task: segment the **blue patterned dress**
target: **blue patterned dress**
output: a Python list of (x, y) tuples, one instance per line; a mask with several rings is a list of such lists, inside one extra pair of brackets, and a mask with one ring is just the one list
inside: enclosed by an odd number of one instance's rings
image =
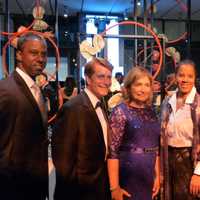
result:
[(140, 150), (144, 148), (154, 148), (159, 146), (160, 129), (160, 125), (157, 119), (154, 111), (150, 108), (139, 108), (131, 107), (124, 103), (119, 104), (121, 105), (116, 106), (111, 114), (110, 121), (111, 131), (111, 135), (110, 154), (109, 158), (114, 159), (119, 159), (119, 176), (120, 186), (125, 189), (131, 194), (131, 198), (127, 198), (130, 200), (152, 200), (152, 192), (154, 176), (154, 171), (155, 163), (157, 152), (138, 152), (138, 148)]

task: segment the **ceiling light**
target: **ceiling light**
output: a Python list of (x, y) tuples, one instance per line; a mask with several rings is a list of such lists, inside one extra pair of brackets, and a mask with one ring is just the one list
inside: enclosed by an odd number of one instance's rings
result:
[(139, 0), (137, 3), (138, 6), (141, 6), (141, 2)]

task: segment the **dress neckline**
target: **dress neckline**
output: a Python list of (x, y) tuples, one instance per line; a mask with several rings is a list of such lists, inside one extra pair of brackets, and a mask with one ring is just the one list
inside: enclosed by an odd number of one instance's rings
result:
[(125, 101), (125, 105), (130, 108), (132, 109), (139, 110), (143, 110), (148, 108), (146, 107), (136, 107), (131, 105), (126, 102)]

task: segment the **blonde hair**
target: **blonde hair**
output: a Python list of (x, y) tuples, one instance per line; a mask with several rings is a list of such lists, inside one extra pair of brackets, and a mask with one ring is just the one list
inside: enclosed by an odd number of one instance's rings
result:
[(139, 79), (143, 77), (147, 77), (149, 79), (151, 88), (151, 92), (149, 97), (146, 103), (147, 106), (151, 105), (153, 97), (153, 93), (152, 89), (153, 83), (153, 79), (151, 75), (148, 71), (148, 70), (143, 67), (139, 66), (135, 66), (129, 71), (124, 80), (124, 86), (125, 90), (124, 99), (130, 103), (133, 100), (132, 95), (130, 89), (132, 84), (136, 82)]

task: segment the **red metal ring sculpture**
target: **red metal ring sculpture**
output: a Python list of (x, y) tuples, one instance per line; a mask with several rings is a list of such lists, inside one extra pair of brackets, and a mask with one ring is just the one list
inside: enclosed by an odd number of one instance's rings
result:
[(158, 37), (154, 31), (145, 25), (141, 23), (133, 21), (124, 21), (117, 23), (109, 27), (103, 32), (101, 34), (103, 37), (106, 33), (106, 32), (116, 26), (121, 25), (131, 25), (138, 26), (145, 29), (148, 32), (152, 35), (156, 42), (160, 53), (159, 65), (157, 70), (153, 76), (153, 79), (155, 79), (159, 73), (162, 65), (163, 59), (163, 53), (160, 41)]

